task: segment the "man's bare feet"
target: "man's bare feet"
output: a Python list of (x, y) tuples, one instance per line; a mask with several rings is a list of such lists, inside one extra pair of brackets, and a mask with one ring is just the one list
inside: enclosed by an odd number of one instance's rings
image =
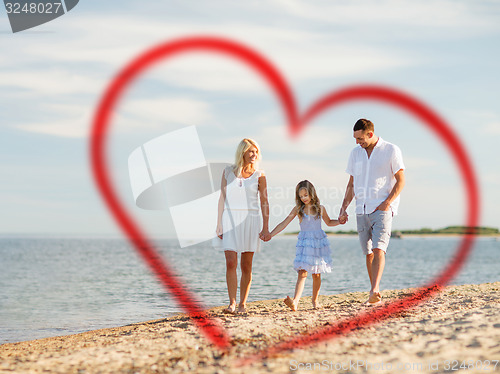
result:
[(227, 308), (223, 309), (223, 313), (228, 314), (236, 314), (236, 305), (229, 305)]
[(377, 305), (381, 304), (381, 300), (382, 298), (380, 293), (378, 292), (373, 292), (375, 293), (371, 294), (367, 302), (366, 301), (366, 305)]
[(293, 311), (296, 311), (297, 309), (297, 305), (295, 305), (294, 300), (288, 296), (284, 299), (284, 303)]

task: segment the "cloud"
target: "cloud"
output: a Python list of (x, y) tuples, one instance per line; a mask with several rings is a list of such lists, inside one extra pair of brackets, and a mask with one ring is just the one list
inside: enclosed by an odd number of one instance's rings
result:
[(312, 125), (303, 131), (302, 135), (297, 139), (292, 139), (288, 136), (287, 129), (283, 126), (269, 126), (263, 127), (259, 136), (259, 143), (265, 153), (267, 149), (274, 154), (282, 154), (284, 155), (291, 154), (295, 157), (312, 157), (325, 156), (338, 146), (347, 145), (350, 134), (345, 132), (328, 126)]
[(407, 169), (417, 170), (418, 169), (423, 169), (425, 170), (431, 167), (434, 167), (439, 164), (433, 159), (424, 158), (420, 157), (404, 157), (404, 162)]
[(498, 122), (490, 122), (485, 124), (482, 128), (482, 132), (486, 134), (493, 135), (500, 135), (500, 121), (496, 121)]
[(93, 75), (86, 72), (75, 72), (68, 69), (60, 68), (55, 69), (51, 68), (44, 70), (38, 68), (34, 69), (27, 69), (23, 68), (18, 70), (6, 69), (0, 72), (0, 81), (2, 90), (27, 90), (30, 94), (47, 95), (89, 94), (90, 93), (94, 94), (99, 91), (103, 85), (103, 80), (94, 78)]
[(130, 100), (123, 104), (122, 116), (130, 116), (134, 119), (140, 120), (140, 126), (142, 127), (150, 125), (155, 122), (167, 123), (172, 122), (176, 124), (191, 125), (199, 125), (211, 120), (212, 116), (209, 103), (189, 98), (175, 97), (176, 98), (166, 97), (159, 98), (153, 98)]
[[(201, 20), (197, 23), (180, 20), (174, 20), (167, 23), (163, 20), (128, 16), (93, 15), (90, 22), (88, 13), (56, 24), (62, 29), (71, 31), (72, 37), (55, 35), (56, 42), (48, 45), (27, 40), (22, 48), (9, 40), (7, 45), (17, 59), (1, 64), (11, 72), (0, 75), (5, 85), (29, 89), (43, 93), (93, 92), (100, 87), (110, 68), (120, 68), (140, 53), (160, 42), (188, 35), (218, 35), (241, 41), (268, 56), (287, 76), (296, 81), (334, 77), (381, 71), (418, 64), (418, 56), (404, 55), (388, 46), (372, 46), (361, 40), (347, 43), (340, 35), (305, 28), (300, 29), (284, 25), (276, 26), (258, 25), (246, 22), (228, 22), (218, 23), (211, 20)], [(234, 92), (254, 92), (263, 85), (240, 64), (223, 57), (215, 57), (204, 54), (190, 54), (169, 61), (160, 77), (166, 83), (203, 90)], [(31, 69), (32, 61), (44, 61), (48, 69)], [(57, 64), (57, 70), (49, 66), (51, 61)], [(363, 58), (359, 58), (359, 50), (363, 50)], [(163, 35), (152, 39), (151, 35)]]
[[(394, 69), (419, 64), (421, 59), (412, 56), (404, 56), (382, 47), (378, 48), (354, 44), (348, 46), (318, 35), (307, 42), (300, 41), (288, 42), (279, 39), (274, 40), (268, 35), (264, 35), (261, 44), (258, 49), (273, 62), (276, 68), (281, 71), (287, 80), (298, 83), (311, 80), (320, 79), (346, 78), (348, 76), (356, 76)], [(262, 78), (258, 77), (247, 67), (221, 56), (217, 57), (202, 55), (191, 58), (186, 56), (181, 59), (172, 61), (165, 68), (159, 78), (170, 85), (207, 91), (255, 93), (261, 91), (264, 84)], [(363, 50), (363, 58), (359, 58), (359, 50)]]
[[(68, 105), (81, 105), (81, 94), (97, 96), (102, 93), (114, 69), (120, 69), (137, 54), (155, 43), (150, 35), (161, 35), (202, 34), (210, 30), (210, 34), (227, 35), (260, 51), (276, 64), (292, 82), (326, 79), (392, 69), (417, 63), (419, 59), (413, 59), (409, 56), (403, 57), (382, 47), (372, 47), (344, 41), (327, 33), (270, 26), (231, 23), (211, 24), (207, 21), (200, 24), (185, 21), (169, 22), (130, 16), (109, 16), (93, 15), (91, 22), (87, 15), (56, 23), (62, 29), (71, 30), (71, 39), (64, 34), (54, 34), (54, 43), (40, 45), (35, 39), (27, 40), (23, 48), (9, 40), (17, 59), (2, 62), (5, 67), (0, 74), (1, 88), (8, 100), (14, 100), (14, 95), (24, 94), (24, 100), (45, 102), (48, 96), (64, 96)], [(137, 127), (137, 118), (147, 120), (139, 125), (155, 127), (154, 121), (170, 121), (185, 124), (198, 124), (213, 118), (209, 105), (188, 96), (201, 92), (222, 92), (226, 94), (260, 95), (264, 92), (269, 93), (266, 83), (247, 67), (235, 61), (219, 56), (203, 54), (193, 54), (177, 58), (164, 64), (157, 64), (138, 79), (153, 80), (153, 87), (167, 88), (171, 92), (181, 87), (184, 96), (165, 98), (146, 99), (144, 95), (127, 103), (127, 107), (120, 107), (120, 125), (124, 127)], [(43, 120), (20, 123), (17, 127), (23, 130), (67, 137), (82, 137), (88, 133), (90, 116), (74, 113), (68, 116), (60, 106), (57, 110), (52, 110), (50, 123)], [(358, 48), (364, 49), (364, 58), (358, 58)], [(34, 66), (32, 61), (44, 61)], [(121, 30), (112, 34), (111, 30)]]
[[(209, 104), (201, 101), (187, 98), (173, 98), (162, 97), (158, 98), (129, 100), (121, 105), (113, 119), (114, 127), (119, 127), (120, 132), (139, 129), (143, 131), (150, 129), (156, 130), (169, 123), (177, 125), (200, 125), (209, 121), (212, 117)], [(89, 136), (94, 110), (82, 104), (72, 104), (49, 104), (41, 106), (39, 110), (41, 119), (37, 121), (32, 121), (18, 124), (14, 127), (25, 131), (70, 138), (81, 138)], [(50, 121), (44, 120), (48, 117)]]
[(28, 123), (17, 125), (16, 127), (25, 131), (50, 135), (61, 137), (74, 138), (82, 138), (88, 136), (90, 129), (90, 122), (77, 118), (67, 118), (69, 119), (64, 119), (42, 123)]
[(481, 1), (471, 2), (452, 0), (444, 0), (428, 2), (417, 1), (385, 0), (375, 2), (358, 0), (354, 1), (334, 2), (326, 0), (311, 2), (305, 2), (297, 0), (273, 0), (274, 5), (287, 12), (298, 17), (310, 20), (321, 21), (338, 24), (352, 24), (363, 25), (368, 31), (374, 28), (401, 25), (408, 27), (413, 26), (431, 28), (453, 28), (468, 34), (477, 30), (490, 29), (497, 24), (489, 7), (482, 7)]
[(475, 129), (480, 131), (477, 132), (481, 134), (492, 135), (500, 135), (500, 114), (497, 110), (487, 109), (489, 110), (483, 109), (473, 108), (475, 109), (462, 109), (457, 113), (457, 117), (461, 119), (468, 129), (471, 127)]
[[(500, 186), (500, 174), (496, 171), (492, 172), (490, 171), (486, 171), (488, 172), (484, 172), (481, 174), (481, 178), (482, 182), (487, 184), (490, 186)], [(495, 187), (494, 193), (495, 197), (495, 201), (497, 199), (497, 195), (498, 191)]]
[[(35, 121), (31, 121), (17, 124), (14, 127), (24, 131), (69, 138), (80, 138), (87, 137), (90, 131), (91, 121), (93, 113), (88, 107), (83, 104), (51, 104), (40, 105), (38, 111), (40, 119)], [(50, 120), (45, 119), (50, 117)]]

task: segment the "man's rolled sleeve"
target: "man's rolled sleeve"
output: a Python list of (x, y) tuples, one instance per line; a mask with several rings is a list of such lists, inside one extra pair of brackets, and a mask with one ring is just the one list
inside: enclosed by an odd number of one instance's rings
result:
[(394, 149), (393, 156), (392, 154), (391, 161), (391, 168), (394, 176), (398, 171), (406, 169), (404, 164), (403, 161), (402, 153), (399, 147), (393, 145)]

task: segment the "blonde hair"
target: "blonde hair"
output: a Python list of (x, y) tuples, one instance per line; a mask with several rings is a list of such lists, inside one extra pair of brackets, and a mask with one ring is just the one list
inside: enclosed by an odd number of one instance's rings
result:
[(320, 206), (320, 202), (315, 189), (312, 183), (307, 180), (303, 180), (297, 184), (296, 189), (296, 196), (295, 198), (296, 202), (296, 206), (298, 210), (298, 214), (301, 219), (303, 218), (304, 212), (303, 212), (305, 205), (300, 198), (299, 193), (301, 189), (306, 189), (311, 199), (311, 204), (315, 212), (315, 218), (319, 218), (321, 210)]
[(257, 161), (260, 161), (261, 157), (260, 148), (256, 141), (252, 139), (248, 138), (244, 138), (239, 144), (236, 151), (235, 156), (235, 163), (233, 167), (233, 170), (236, 176), (240, 176), (244, 165), (244, 155), (247, 150), (253, 146), (257, 149)]

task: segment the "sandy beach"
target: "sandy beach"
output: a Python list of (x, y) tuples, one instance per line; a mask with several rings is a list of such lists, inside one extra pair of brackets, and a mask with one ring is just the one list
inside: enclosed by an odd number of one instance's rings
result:
[[(238, 373), (343, 372), (394, 373), (417, 372), (500, 372), (500, 282), (477, 285), (450, 286), (444, 289), (433, 299), (391, 318), (313, 346), (280, 353), (274, 356), (256, 360), (243, 367), (237, 365), (243, 359), (253, 355), (260, 350), (266, 350), (283, 340), (358, 314), (372, 307), (363, 306), (368, 293), (358, 292), (320, 297), (324, 309), (315, 310), (311, 308), (310, 297), (303, 298), (297, 312), (290, 311), (280, 299), (249, 303), (248, 313), (239, 315), (224, 315), (221, 307), (212, 309), (208, 312), (225, 327), (232, 339), (230, 351), (222, 352), (209, 343), (185, 315), (179, 315), (165, 319), (67, 336), (0, 345), (0, 373), (181, 373), (189, 371), (200, 373)], [(403, 298), (411, 289), (382, 291), (384, 300)]]

